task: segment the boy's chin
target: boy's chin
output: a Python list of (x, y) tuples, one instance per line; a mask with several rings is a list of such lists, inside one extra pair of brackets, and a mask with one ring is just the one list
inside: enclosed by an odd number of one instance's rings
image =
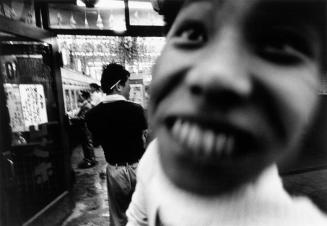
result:
[(244, 185), (255, 181), (258, 176), (262, 171), (261, 169), (253, 170), (243, 170), (239, 169), (239, 171), (233, 170), (220, 169), (216, 168), (215, 169), (203, 168), (193, 167), (195, 168), (182, 166), (177, 162), (172, 161), (163, 156), (161, 158), (161, 164), (164, 172), (168, 179), (174, 184), (181, 189), (189, 192), (194, 193), (201, 195), (222, 195), (232, 193), (240, 188)]
[(255, 181), (258, 176), (271, 162), (265, 159), (255, 158), (250, 158), (242, 159), (245, 161), (239, 162), (228, 161), (226, 162), (221, 162), (214, 164), (211, 162), (206, 163), (206, 162), (197, 163), (187, 158), (181, 158), (171, 150), (165, 149), (171, 145), (162, 145), (160, 148), (160, 141), (159, 144), (159, 150), (161, 166), (165, 174), (170, 181), (178, 187), (189, 192), (204, 195), (222, 195), (231, 193), (240, 188), (244, 185)]

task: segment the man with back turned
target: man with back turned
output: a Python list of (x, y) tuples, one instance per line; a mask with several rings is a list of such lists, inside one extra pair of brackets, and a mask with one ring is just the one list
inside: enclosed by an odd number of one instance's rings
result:
[(100, 103), (88, 112), (86, 119), (88, 127), (95, 138), (103, 148), (106, 160), (108, 162), (107, 173), (108, 196), (109, 200), (110, 222), (110, 226), (126, 225), (126, 219), (125, 212), (128, 206), (135, 187), (136, 179), (135, 172), (138, 162), (144, 151), (144, 135), (147, 125), (143, 109), (140, 105), (128, 101), (130, 87), (129, 80), (130, 73), (121, 65), (112, 63), (104, 67), (101, 80), (101, 87), (106, 95)]

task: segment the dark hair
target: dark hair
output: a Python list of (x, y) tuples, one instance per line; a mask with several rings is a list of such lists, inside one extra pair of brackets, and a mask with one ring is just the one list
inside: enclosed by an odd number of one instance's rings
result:
[(98, 91), (100, 90), (100, 86), (98, 84), (94, 83), (90, 83), (89, 85), (91, 89), (92, 88)]
[(113, 92), (114, 88), (113, 86), (117, 83), (118, 86), (118, 84), (125, 85), (125, 84), (128, 79), (130, 75), (130, 74), (122, 65), (114, 63), (111, 63), (108, 65), (103, 66), (103, 70), (101, 80), (101, 87), (104, 93), (109, 94)]
[(91, 97), (89, 92), (84, 90), (80, 91), (81, 98), (82, 97), (85, 99), (89, 99)]
[(152, 0), (153, 7), (155, 11), (156, 11), (161, 15), (163, 15), (165, 24), (165, 33), (166, 35), (169, 31), (178, 13), (182, 7), (185, 1), (186, 0)]

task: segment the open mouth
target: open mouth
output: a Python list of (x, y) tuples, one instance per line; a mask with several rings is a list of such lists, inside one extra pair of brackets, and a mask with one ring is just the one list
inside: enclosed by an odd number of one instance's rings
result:
[(199, 160), (211, 159), (234, 158), (243, 156), (243, 155), (252, 153), (259, 149), (252, 134), (250, 133), (222, 123), (215, 124), (209, 123), (203, 123), (193, 120), (175, 117), (167, 119), (167, 126), (173, 139), (179, 144), (187, 150), (191, 152), (185, 154), (191, 154)]

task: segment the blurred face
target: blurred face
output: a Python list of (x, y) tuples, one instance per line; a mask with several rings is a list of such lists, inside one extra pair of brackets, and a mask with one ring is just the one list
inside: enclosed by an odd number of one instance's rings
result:
[(318, 101), (317, 93), (320, 74), (319, 66), (321, 42), (318, 32), (313, 24), (302, 20), (315, 14), (307, 3), (290, 0), (277, 1), (259, 0), (236, 0), (222, 1), (208, 0), (198, 1), (192, 0), (182, 9), (168, 35), (167, 44), (153, 71), (152, 93), (150, 107), (150, 115), (158, 139), (160, 158), (164, 172), (176, 185), (193, 192), (204, 193), (223, 193), (231, 191), (241, 185), (254, 179), (262, 170), (287, 153), (297, 144), (303, 131), (310, 123)]

